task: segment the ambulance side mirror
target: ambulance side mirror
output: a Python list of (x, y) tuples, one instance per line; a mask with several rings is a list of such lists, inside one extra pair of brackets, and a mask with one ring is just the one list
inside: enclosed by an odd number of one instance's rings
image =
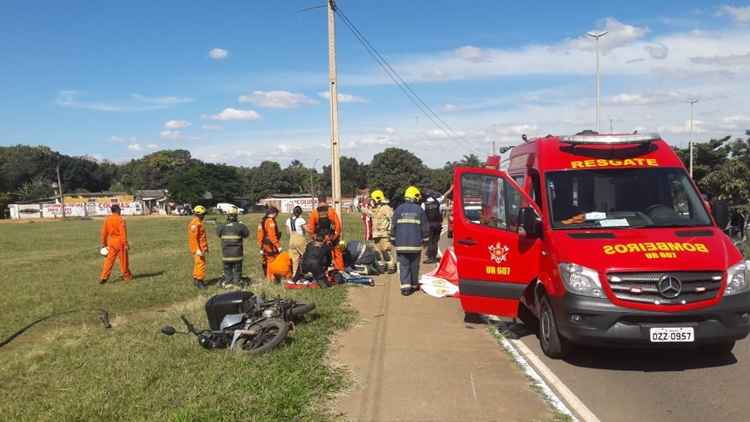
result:
[(532, 207), (525, 207), (520, 209), (519, 214), (519, 227), (518, 231), (520, 235), (531, 239), (540, 238), (542, 235), (542, 222), (540, 218)]
[(711, 203), (710, 208), (714, 218), (719, 228), (723, 230), (727, 227), (730, 219), (729, 212), (729, 205), (727, 201), (721, 200), (716, 200)]

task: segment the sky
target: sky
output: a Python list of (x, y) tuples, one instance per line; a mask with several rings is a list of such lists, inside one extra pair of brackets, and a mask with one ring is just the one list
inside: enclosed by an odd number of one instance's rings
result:
[[(407, 148), (433, 167), (471, 153), (484, 157), (493, 145), (518, 145), (522, 135), (568, 134), (595, 127), (595, 48), (586, 31), (610, 31), (600, 42), (601, 84), (600, 130), (658, 132), (673, 145), (686, 145), (689, 139), (690, 99), (694, 97), (694, 139), (742, 135), (750, 126), (750, 12), (749, 2), (650, 1), (502, 2), (495, 0), (463, 2), (438, 0), (338, 0), (338, 6), (445, 125), (432, 123), (391, 81), (344, 24), (337, 20), (337, 61), (342, 154), (367, 162), (386, 147)], [(160, 1), (97, 2), (72, 0), (37, 2), (5, 0), (0, 21), (0, 145), (46, 145), (65, 154), (122, 162), (162, 149), (188, 149), (197, 159), (252, 167), (267, 159), (285, 164), (295, 159), (317, 167), (330, 163), (326, 8), (301, 10), (326, 3), (322, 0), (188, 2)]]

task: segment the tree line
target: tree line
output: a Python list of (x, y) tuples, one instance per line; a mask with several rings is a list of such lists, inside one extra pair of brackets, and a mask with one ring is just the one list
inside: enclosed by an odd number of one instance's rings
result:
[[(254, 167), (208, 163), (192, 157), (188, 150), (162, 150), (125, 163), (115, 163), (84, 156), (67, 156), (44, 146), (17, 145), (0, 148), (0, 209), (5, 210), (7, 204), (19, 201), (37, 201), (55, 196), (56, 172), (58, 165), (65, 193), (112, 191), (133, 193), (137, 190), (150, 189), (168, 189), (173, 200), (178, 203), (213, 205), (218, 202), (231, 202), (251, 205), (270, 194), (322, 193), (331, 194), (330, 166), (324, 166), (321, 171), (307, 167), (297, 159), (285, 167), (274, 161), (264, 161)], [(369, 165), (351, 157), (341, 157), (342, 193), (346, 196), (354, 195), (358, 189), (373, 185), (382, 190), (391, 198), (398, 198), (406, 187), (412, 184), (439, 192), (445, 192), (451, 184), (453, 168), (458, 165), (480, 166), (480, 159), (472, 154), (464, 156), (461, 161), (447, 162), (440, 168), (429, 168), (414, 153), (398, 148), (389, 148), (374, 156)]]
[[(218, 202), (232, 202), (252, 205), (271, 194), (320, 193), (330, 194), (330, 166), (324, 166), (320, 172), (295, 159), (286, 168), (274, 161), (264, 161), (254, 167), (248, 167), (209, 163), (193, 158), (187, 150), (162, 150), (125, 163), (114, 163), (83, 156), (67, 156), (44, 146), (17, 145), (0, 148), (0, 210), (5, 210), (7, 204), (19, 201), (33, 201), (51, 197), (55, 194), (56, 170), (59, 165), (62, 182), (66, 193), (110, 191), (133, 193), (143, 189), (168, 189), (174, 202), (212, 205)], [(374, 156), (370, 163), (363, 163), (352, 157), (341, 157), (342, 191), (345, 197), (354, 195), (359, 188), (369, 187), (382, 189), (389, 198), (398, 199), (408, 185), (415, 185), (438, 192), (445, 192), (452, 182), (453, 169), (457, 166), (481, 166), (482, 160), (474, 154), (465, 155), (461, 160), (448, 162), (439, 168), (431, 168), (425, 165), (419, 157), (404, 149), (388, 148)], [(694, 179), (703, 193), (714, 199), (724, 199), (734, 206), (748, 208), (750, 196), (750, 130), (745, 138), (724, 137), (694, 144)], [(674, 148), (687, 167), (689, 160), (689, 148)]]
[[(746, 138), (737, 138), (733, 139), (729, 136), (718, 139), (711, 139), (706, 142), (694, 143), (693, 166), (693, 178), (701, 191), (711, 199), (719, 199), (728, 201), (732, 206), (747, 208), (750, 203), (750, 131), (746, 131)], [(686, 167), (689, 167), (689, 147), (684, 148), (674, 148)]]

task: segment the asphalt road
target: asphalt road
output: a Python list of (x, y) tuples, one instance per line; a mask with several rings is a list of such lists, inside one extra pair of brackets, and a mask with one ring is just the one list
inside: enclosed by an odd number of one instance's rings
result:
[(743, 340), (737, 343), (732, 355), (721, 357), (705, 356), (694, 350), (626, 350), (578, 348), (565, 360), (548, 359), (541, 350), (536, 336), (530, 333), (520, 338), (586, 405), (601, 421), (750, 421), (750, 395), (748, 391), (750, 376), (750, 340)]
[[(603, 422), (634, 421), (750, 421), (750, 338), (737, 342), (732, 355), (721, 357), (706, 356), (691, 350), (627, 350), (578, 348), (565, 360), (548, 359), (541, 351), (537, 337), (522, 326), (517, 326), (513, 329), (521, 339), (590, 410)], [(449, 239), (442, 239), (441, 248), (450, 247)]]

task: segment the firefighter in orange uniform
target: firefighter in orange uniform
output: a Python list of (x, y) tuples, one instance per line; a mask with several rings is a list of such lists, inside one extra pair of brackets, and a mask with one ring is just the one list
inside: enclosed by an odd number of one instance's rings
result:
[(196, 288), (203, 289), (207, 287), (204, 282), (206, 271), (206, 256), (208, 252), (208, 242), (206, 233), (203, 222), (206, 212), (205, 207), (198, 205), (193, 209), (194, 217), (189, 224), (188, 229), (188, 236), (189, 248), (194, 260), (193, 277), (193, 281)]
[(279, 211), (274, 207), (269, 207), (259, 224), (256, 233), (257, 241), (262, 254), (262, 263), (263, 271), (269, 281), (275, 281), (276, 279), (270, 271), (269, 264), (281, 253), (281, 233), (276, 222)]
[(332, 261), (335, 268), (339, 271), (344, 271), (344, 261), (342, 251), (337, 246), (341, 238), (342, 225), (339, 217), (334, 208), (330, 207), (327, 202), (327, 197), (321, 196), (318, 201), (319, 205), (310, 215), (310, 221), (308, 225), (308, 230), (311, 238), (322, 237), (325, 244), (332, 250)]
[(111, 215), (106, 218), (102, 227), (100, 240), (101, 248), (108, 247), (108, 252), (100, 276), (100, 284), (106, 283), (110, 276), (115, 262), (119, 255), (120, 261), (120, 268), (123, 279), (126, 281), (132, 280), (132, 275), (129, 269), (128, 250), (127, 230), (124, 218), (121, 215), (121, 208), (116, 204), (111, 206)]

